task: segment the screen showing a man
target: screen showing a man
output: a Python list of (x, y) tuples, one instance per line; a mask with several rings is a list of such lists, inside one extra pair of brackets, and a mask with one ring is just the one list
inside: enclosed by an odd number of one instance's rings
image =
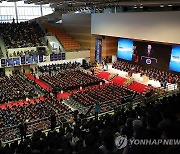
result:
[(146, 50), (145, 48), (145, 53), (142, 57), (141, 55), (141, 60), (143, 64), (153, 65), (157, 64), (157, 60), (158, 59), (154, 58), (154, 52), (152, 48), (152, 45), (150, 44), (148, 44)]
[(153, 52), (152, 45), (148, 44), (147, 49), (145, 51), (146, 56), (149, 57), (153, 57)]

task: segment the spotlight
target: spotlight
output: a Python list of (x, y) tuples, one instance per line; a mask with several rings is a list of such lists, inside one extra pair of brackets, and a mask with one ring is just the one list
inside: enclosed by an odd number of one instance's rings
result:
[(137, 9), (137, 5), (134, 5), (134, 9)]
[(164, 6), (165, 5), (161, 4), (160, 7), (163, 8)]
[(141, 3), (140, 8), (143, 9), (143, 4), (142, 5)]

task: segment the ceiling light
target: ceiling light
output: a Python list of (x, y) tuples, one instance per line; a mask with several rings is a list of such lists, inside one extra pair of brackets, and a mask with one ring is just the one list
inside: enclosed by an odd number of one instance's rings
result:
[(164, 6), (165, 5), (161, 4), (160, 7), (163, 8)]
[(136, 9), (137, 7), (135, 4), (134, 8)]
[(143, 8), (143, 4), (141, 4), (140, 6), (141, 10)]

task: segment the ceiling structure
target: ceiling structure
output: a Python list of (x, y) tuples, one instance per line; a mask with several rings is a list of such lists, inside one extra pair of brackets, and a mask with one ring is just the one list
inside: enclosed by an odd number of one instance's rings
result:
[[(90, 8), (99, 8), (118, 7), (131, 7), (135, 8), (152, 7), (174, 7), (179, 7), (180, 5), (180, 0), (23, 0), (28, 4), (34, 3), (37, 4), (50, 4), (52, 8), (64, 9), (64, 10), (76, 8), (85, 8), (83, 9)], [(4, 1), (12, 2), (17, 1), (19, 0), (6, 0)], [(0, 0), (0, 2), (3, 1), (3, 0)]]
[[(152, 5), (180, 5), (180, 0), (22, 0), (26, 2), (24, 3), (29, 3), (29, 4), (33, 3), (38, 4), (52, 4), (66, 6), (70, 5), (73, 6), (92, 6), (96, 5), (98, 6), (115, 5), (127, 6), (130, 5)], [(0, 0), (0, 2), (5, 1), (12, 2), (17, 1), (21, 1), (19, 0)]]

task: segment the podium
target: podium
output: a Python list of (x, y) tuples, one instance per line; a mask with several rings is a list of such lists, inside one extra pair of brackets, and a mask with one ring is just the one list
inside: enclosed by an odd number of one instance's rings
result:
[(141, 59), (142, 63), (150, 65), (153, 65), (157, 63), (157, 59), (155, 58), (148, 57), (144, 56), (141, 56)]

